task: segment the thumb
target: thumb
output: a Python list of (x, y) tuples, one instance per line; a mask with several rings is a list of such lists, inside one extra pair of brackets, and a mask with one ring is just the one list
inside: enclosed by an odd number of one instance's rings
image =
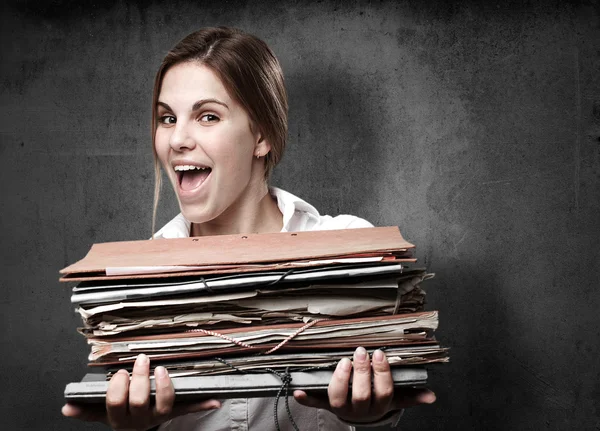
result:
[(423, 404), (431, 404), (435, 402), (436, 398), (435, 393), (427, 389), (410, 389), (408, 390), (403, 390), (395, 395), (393, 403), (397, 409), (399, 409), (416, 406)]
[(100, 406), (80, 406), (75, 404), (67, 403), (62, 407), (61, 411), (64, 416), (74, 418), (85, 421), (96, 422), (101, 422), (106, 423), (106, 411), (104, 405)]
[(330, 410), (330, 406), (327, 398), (325, 397), (310, 396), (305, 392), (300, 390), (296, 390), (293, 394), (295, 400), (300, 404), (305, 406), (317, 408)]

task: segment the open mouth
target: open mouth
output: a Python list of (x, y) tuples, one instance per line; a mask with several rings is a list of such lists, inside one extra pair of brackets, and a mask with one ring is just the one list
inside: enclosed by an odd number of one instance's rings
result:
[(206, 167), (202, 167), (190, 165), (179, 165), (174, 167), (177, 174), (179, 186), (180, 186), (181, 190), (186, 191), (192, 190), (198, 188), (208, 177), (213, 169)]

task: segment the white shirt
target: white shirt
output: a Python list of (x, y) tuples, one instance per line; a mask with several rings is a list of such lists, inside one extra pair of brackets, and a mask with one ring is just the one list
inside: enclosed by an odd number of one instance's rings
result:
[[(238, 431), (255, 430), (259, 431), (275, 429), (274, 418), (274, 398), (253, 398), (251, 399), (235, 399), (223, 400), (221, 409), (190, 414), (173, 419), (161, 425), (159, 431), (209, 431), (232, 430)], [(343, 229), (373, 227), (368, 221), (351, 215), (341, 215), (334, 217), (322, 215), (311, 205), (299, 198), (283, 190), (272, 187), (268, 190), (276, 200), (283, 217), (283, 225), (282, 232)], [(351, 425), (344, 422), (329, 411), (302, 406), (290, 396), (289, 403), (292, 416), (300, 430), (321, 431), (346, 431), (356, 429)], [(191, 223), (179, 214), (155, 234), (155, 238), (181, 238), (190, 236)], [(282, 431), (293, 430), (285, 409), (285, 400), (280, 398), (278, 413), (279, 424)], [(397, 422), (400, 412), (384, 420), (371, 424), (378, 426)]]
[[(283, 216), (283, 225), (282, 232), (289, 232), (319, 230), (329, 230), (373, 227), (373, 225), (364, 219), (349, 215), (339, 215), (335, 217), (327, 215), (320, 215), (318, 211), (310, 204), (288, 192), (274, 187), (270, 187), (269, 192), (277, 201), (278, 206)], [(190, 236), (191, 223), (180, 213), (155, 234), (155, 238), (182, 238)]]

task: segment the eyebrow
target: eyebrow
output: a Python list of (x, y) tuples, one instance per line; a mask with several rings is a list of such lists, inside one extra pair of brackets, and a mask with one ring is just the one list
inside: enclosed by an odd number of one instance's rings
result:
[[(214, 98), (211, 98), (207, 99), (202, 99), (198, 101), (195, 102), (192, 107), (192, 112), (199, 110), (204, 104), (211, 103), (215, 103), (225, 107), (225, 108), (229, 109), (228, 105), (226, 103)], [(173, 112), (173, 110), (168, 104), (164, 103), (165, 102), (158, 101), (157, 104), (172, 112)]]

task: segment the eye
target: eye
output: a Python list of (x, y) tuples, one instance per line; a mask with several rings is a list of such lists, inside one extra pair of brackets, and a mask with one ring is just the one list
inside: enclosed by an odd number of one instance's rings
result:
[(176, 123), (176, 117), (171, 115), (164, 115), (159, 117), (159, 123), (167, 125), (174, 124)]
[(219, 117), (214, 114), (204, 114), (199, 117), (199, 121), (202, 122), (217, 122), (220, 120)]

